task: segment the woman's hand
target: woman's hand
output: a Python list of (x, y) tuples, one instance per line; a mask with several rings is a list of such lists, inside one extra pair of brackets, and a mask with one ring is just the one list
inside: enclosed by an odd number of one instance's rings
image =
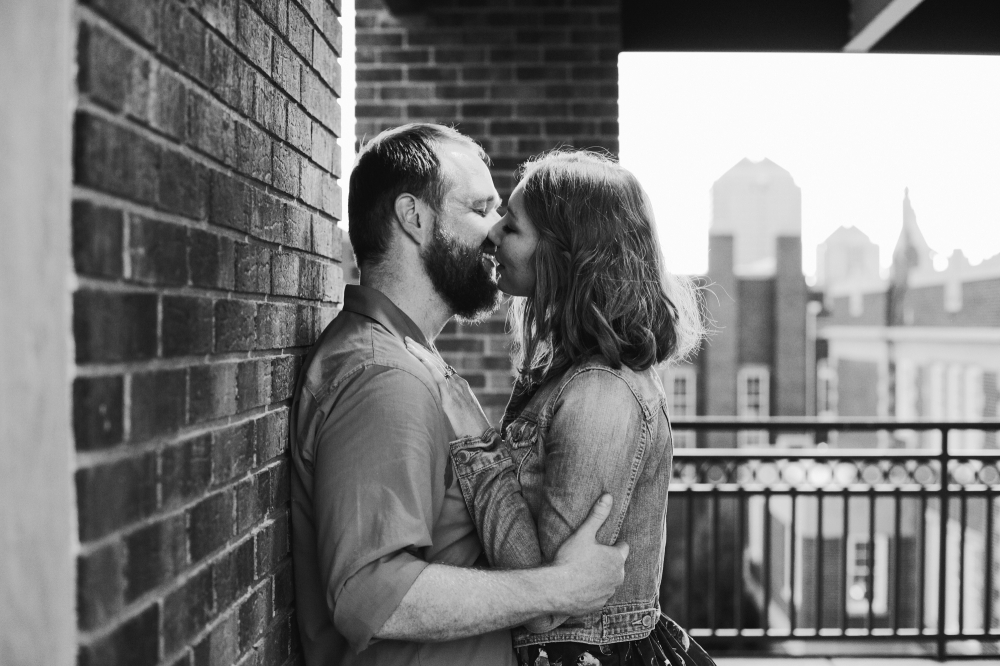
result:
[(430, 372), (438, 387), (444, 411), (450, 422), (458, 438), (482, 435), (491, 425), (477, 400), (466, 381), (455, 373), (454, 369), (447, 365), (438, 357), (410, 337), (406, 337), (405, 342), (408, 351), (419, 360)]

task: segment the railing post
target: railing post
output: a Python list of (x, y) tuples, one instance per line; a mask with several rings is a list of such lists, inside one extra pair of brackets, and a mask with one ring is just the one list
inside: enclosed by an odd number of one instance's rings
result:
[(947, 654), (947, 640), (945, 634), (946, 591), (947, 553), (947, 533), (949, 513), (948, 501), (949, 497), (948, 481), (950, 460), (948, 440), (949, 428), (941, 428), (940, 476), (939, 501), (940, 506), (939, 527), (939, 557), (938, 576), (937, 661), (945, 661)]

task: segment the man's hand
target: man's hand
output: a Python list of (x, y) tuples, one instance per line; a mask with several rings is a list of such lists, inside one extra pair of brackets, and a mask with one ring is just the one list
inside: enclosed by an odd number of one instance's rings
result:
[(629, 545), (623, 542), (610, 546), (601, 545), (596, 539), (597, 532), (610, 514), (613, 502), (611, 494), (604, 494), (595, 504), (587, 518), (558, 550), (552, 564), (563, 583), (560, 605), (562, 611), (572, 616), (579, 616), (601, 609), (621, 584), (624, 577), (624, 565), (629, 553)]

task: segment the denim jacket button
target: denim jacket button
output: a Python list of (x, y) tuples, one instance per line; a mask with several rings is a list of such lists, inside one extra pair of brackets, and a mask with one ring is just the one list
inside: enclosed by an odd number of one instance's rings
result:
[(642, 622), (643, 626), (649, 628), (652, 624), (652, 619), (651, 617), (647, 615), (642, 618)]
[(455, 457), (456, 461), (460, 464), (466, 464), (469, 462), (471, 455), (468, 451), (462, 451), (456, 452)]

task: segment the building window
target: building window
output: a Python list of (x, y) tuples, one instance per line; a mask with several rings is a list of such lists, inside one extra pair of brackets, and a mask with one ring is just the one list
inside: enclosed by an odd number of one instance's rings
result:
[(832, 417), (837, 415), (837, 376), (836, 369), (828, 359), (821, 359), (817, 364), (817, 416), (822, 417)]
[[(769, 369), (764, 366), (745, 366), (739, 370), (737, 377), (737, 415), (743, 417), (766, 417), (770, 414), (769, 401)], [(764, 446), (769, 444), (767, 430), (755, 430), (753, 431), (739, 431), (737, 438), (739, 446)]]
[(874, 549), (868, 536), (852, 535), (848, 536), (847, 551), (846, 581), (847, 612), (852, 615), (864, 615), (868, 613), (868, 602), (870, 596), (873, 614), (883, 614), (887, 613), (888, 561), (888, 541), (885, 535), (875, 534)]
[[(684, 418), (693, 417), (697, 414), (696, 384), (697, 380), (697, 375), (693, 367), (672, 367), (667, 371), (665, 379), (669, 409), (672, 416)], [(694, 431), (686, 430), (675, 430), (673, 434), (674, 446), (682, 448), (694, 448), (696, 444)]]

